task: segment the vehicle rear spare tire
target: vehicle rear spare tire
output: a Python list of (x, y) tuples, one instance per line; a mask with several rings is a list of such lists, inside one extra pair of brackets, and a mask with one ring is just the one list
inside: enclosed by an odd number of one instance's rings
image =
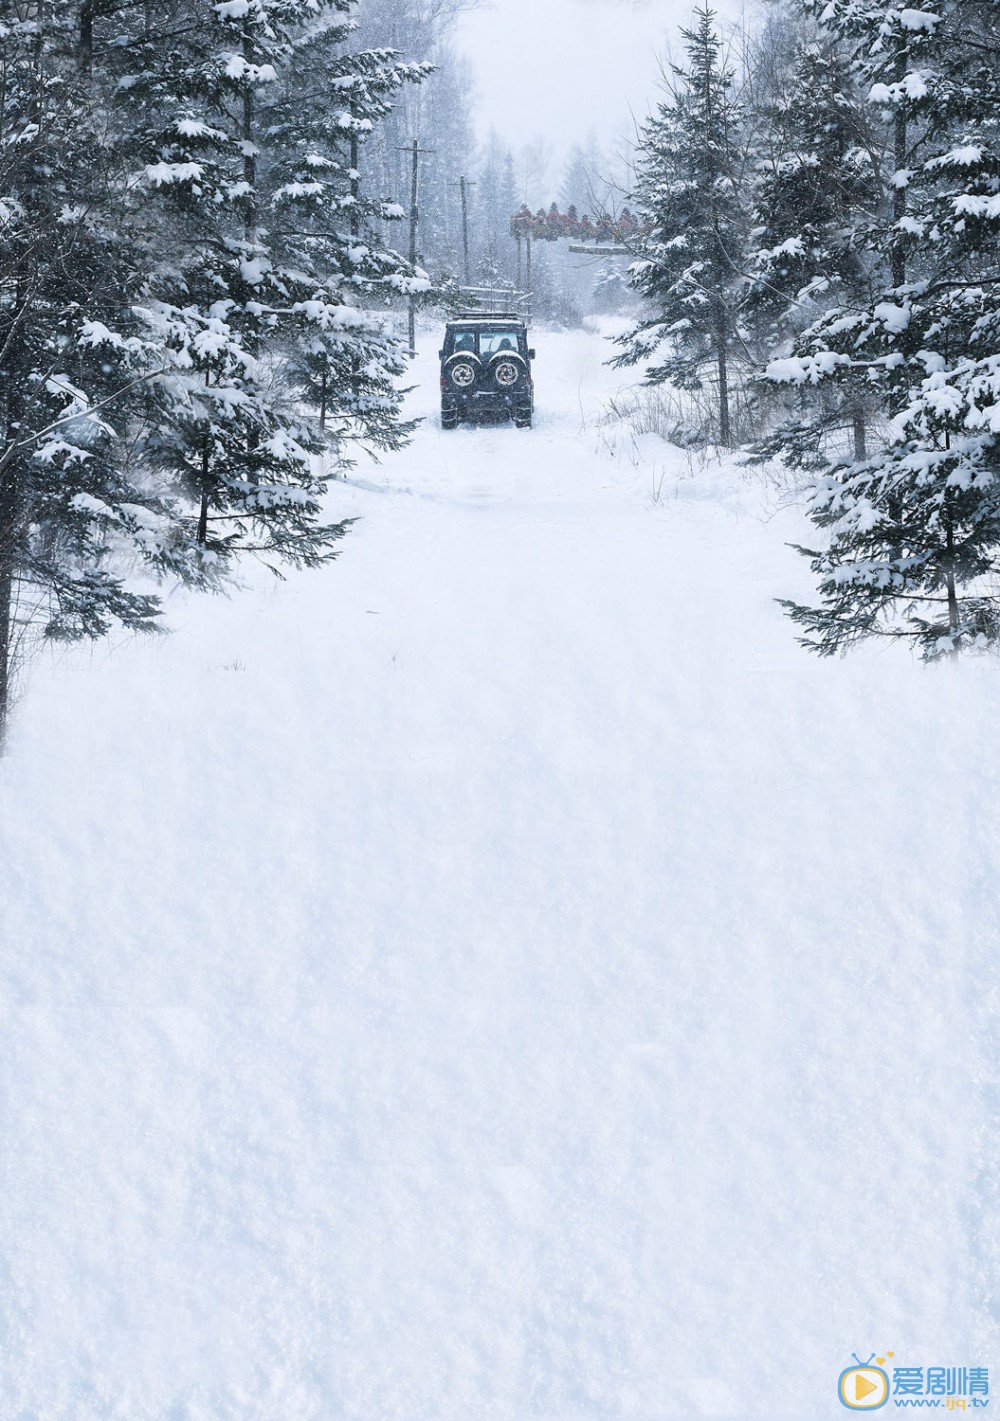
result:
[(527, 367), (519, 355), (512, 352), (501, 352), (493, 357), (489, 366), (489, 373), (497, 388), (504, 393), (511, 393), (523, 389), (527, 375)]
[(476, 385), (482, 370), (481, 362), (474, 354), (463, 352), (451, 357), (446, 363), (444, 373), (446, 381), (459, 393), (469, 392)]

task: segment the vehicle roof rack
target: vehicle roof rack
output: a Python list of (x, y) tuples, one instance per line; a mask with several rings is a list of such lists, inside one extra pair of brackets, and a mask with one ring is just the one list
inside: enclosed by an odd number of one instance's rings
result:
[(500, 319), (519, 320), (523, 319), (520, 313), (512, 311), (492, 311), (481, 309), (459, 311), (450, 316), (449, 320), (467, 320), (471, 319), (482, 320), (493, 320)]

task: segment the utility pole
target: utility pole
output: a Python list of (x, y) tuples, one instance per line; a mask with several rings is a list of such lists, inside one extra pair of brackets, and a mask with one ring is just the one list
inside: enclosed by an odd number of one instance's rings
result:
[(527, 313), (529, 323), (533, 312), (532, 262), (532, 238), (529, 231), (526, 235), (526, 277)]
[(462, 216), (464, 267), (464, 277), (466, 286), (470, 285), (471, 280), (470, 271), (468, 234), (468, 217), (467, 194), (468, 189), (476, 185), (462, 176), (460, 180)]
[[(420, 149), (418, 139), (414, 138), (411, 144), (397, 151), (412, 153), (412, 159), (409, 260), (412, 274), (417, 262), (417, 236), (419, 216), (418, 209), (418, 190), (419, 154), (431, 154), (437, 150)], [(409, 299), (408, 322), (409, 351), (412, 357), (415, 353), (415, 296), (411, 293)]]

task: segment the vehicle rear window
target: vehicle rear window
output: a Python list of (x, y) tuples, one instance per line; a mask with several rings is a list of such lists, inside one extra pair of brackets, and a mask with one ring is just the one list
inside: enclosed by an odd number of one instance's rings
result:
[(508, 329), (497, 331), (482, 331), (479, 338), (480, 342), (480, 354), (482, 358), (487, 358), (500, 351), (518, 352), (518, 337), (516, 331)]
[(483, 359), (488, 359), (500, 351), (519, 352), (519, 332), (515, 329), (492, 329), (486, 328), (473, 331), (456, 331), (452, 337), (451, 354), (467, 351), (476, 353)]

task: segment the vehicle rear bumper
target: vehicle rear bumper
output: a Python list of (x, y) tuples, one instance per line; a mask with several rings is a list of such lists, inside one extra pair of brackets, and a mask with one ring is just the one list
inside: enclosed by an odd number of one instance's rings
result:
[(534, 402), (530, 395), (511, 395), (492, 392), (475, 392), (469, 395), (459, 395), (452, 393), (442, 397), (442, 412), (473, 416), (480, 413), (484, 414), (493, 413), (497, 414), (530, 411)]

